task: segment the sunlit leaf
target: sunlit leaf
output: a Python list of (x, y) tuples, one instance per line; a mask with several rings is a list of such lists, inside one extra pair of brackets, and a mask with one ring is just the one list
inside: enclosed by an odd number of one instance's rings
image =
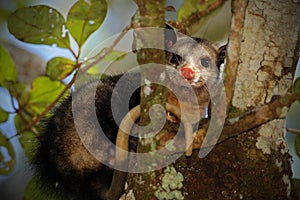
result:
[(125, 58), (126, 56), (126, 52), (121, 51), (117, 50), (113, 50), (108, 54), (104, 57), (105, 62), (106, 61), (119, 61)]
[[(90, 74), (99, 74), (99, 66), (101, 66), (103, 61), (112, 62), (119, 61), (125, 58), (127, 54), (128, 53), (118, 50), (113, 50), (109, 52), (97, 65), (91, 67), (86, 71)], [(94, 58), (96, 59), (103, 54), (106, 49), (107, 48), (103, 48)], [(103, 66), (108, 64), (104, 62)], [(89, 64), (88, 62), (87, 65)]]
[(32, 110), (38, 114), (41, 114), (48, 105), (53, 102), (58, 95), (62, 92), (65, 87), (65, 85), (58, 81), (53, 81), (48, 77), (43, 77), (43, 76), (35, 79), (32, 83), (32, 88), (30, 92), (30, 96), (29, 103), (27, 108), (31, 110)]
[(67, 17), (67, 25), (68, 29), (75, 40), (78, 44), (80, 46), (82, 46), (87, 39), (92, 33), (98, 29), (104, 20), (105, 17), (107, 12), (107, 4), (105, 0), (95, 0), (87, 1), (81, 0), (77, 2), (76, 2), (70, 10)]
[[(119, 61), (125, 58), (127, 54), (128, 53), (118, 50), (113, 50), (109, 52), (103, 59), (105, 61)], [(106, 48), (102, 49), (95, 57), (96, 59), (104, 53), (105, 50), (106, 52)]]
[(296, 135), (294, 146), (296, 154), (300, 159), (300, 135)]
[(10, 55), (9, 54), (1, 44), (0, 47), (0, 85), (1, 85), (6, 81), (16, 81), (17, 75), (17, 71), (14, 63)]
[(191, 15), (196, 12), (201, 12), (205, 10), (210, 6), (218, 0), (210, 0), (206, 1), (203, 3), (199, 3), (199, 0), (185, 0), (181, 7), (180, 8), (178, 12), (178, 16), (177, 17), (179, 21), (183, 21)]
[(2, 123), (8, 120), (8, 116), (9, 116), (7, 112), (0, 107), (0, 123)]
[(66, 29), (65, 21), (63, 16), (55, 9), (45, 5), (36, 5), (38, 6), (26, 7), (18, 9), (9, 17), (8, 22), (8, 28), (11, 33), (18, 39), (22, 41), (37, 44), (45, 44), (68, 48), (70, 45), (69, 38)]
[(26, 156), (29, 160), (32, 160), (34, 154), (34, 150), (36, 146), (38, 141), (37, 142), (37, 138), (33, 133), (29, 131), (26, 131), (22, 133), (20, 138), (19, 140), (24, 152)]
[(87, 70), (88, 75), (89, 74), (99, 74), (100, 70), (99, 71), (99, 66), (96, 65), (91, 67)]
[(75, 66), (76, 63), (73, 61), (69, 59), (61, 57), (56, 57), (47, 62), (47, 69), (46, 71), (48, 76), (53, 80), (61, 80), (65, 78), (74, 70)]
[[(38, 200), (46, 200), (44, 199), (51, 200), (63, 200), (63, 198), (55, 194), (50, 194), (50, 191), (45, 191), (41, 185), (44, 183), (41, 183), (37, 177), (38, 176), (33, 176), (27, 185), (25, 191), (23, 195), (23, 199), (26, 200), (33, 200), (31, 199)], [(46, 194), (47, 196), (44, 195)]]
[(6, 175), (10, 174), (13, 170), (15, 165), (15, 152), (11, 144), (2, 133), (0, 130), (0, 175)]

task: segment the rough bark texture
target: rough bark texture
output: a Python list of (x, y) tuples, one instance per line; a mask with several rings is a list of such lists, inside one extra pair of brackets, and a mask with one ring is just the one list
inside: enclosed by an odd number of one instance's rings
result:
[(299, 31), (300, 15), (299, 8), (299, 4), (288, 1), (249, 1), (246, 13), (241, 48), (240, 58), (233, 100), (233, 106), (242, 110), (269, 102), (274, 95), (285, 95), (290, 89), (295, 68), (293, 64)]
[(228, 110), (232, 100), (234, 89), (234, 85), (236, 78), (237, 68), (240, 56), (240, 51), (243, 32), (246, 8), (248, 3), (248, 0), (237, 0), (232, 2), (232, 8), (233, 6), (232, 13), (232, 22), (230, 35), (229, 39), (229, 43), (227, 45), (227, 55), (226, 59), (227, 64), (226, 65), (225, 71), (226, 77), (225, 75), (224, 85), (226, 89), (227, 103), (227, 110)]
[[(300, 4), (295, 1), (249, 0), (250, 1), (236, 0), (232, 2), (233, 16), (227, 56), (227, 67), (225, 73), (225, 82), (229, 120), (225, 126), (219, 142), (207, 156), (201, 160), (198, 156), (198, 150), (194, 150), (193, 154), (190, 159), (183, 156), (173, 164), (159, 172), (153, 172), (152, 177), (146, 180), (139, 179), (137, 190), (141, 191), (150, 186), (155, 194), (139, 192), (135, 199), (161, 199), (163, 195), (173, 194), (173, 198), (165, 197), (164, 199), (187, 199), (191, 200), (208, 199), (298, 199), (293, 190), (291, 165), (292, 161), (285, 140), (285, 117), (289, 107), (293, 101), (300, 96), (290, 94), (293, 76), (295, 71), (295, 63), (299, 50)], [(194, 147), (199, 149), (203, 138), (203, 130), (198, 132)]]
[[(232, 30), (228, 47), (228, 59), (225, 85), (228, 96), (229, 116), (246, 116), (250, 113), (251, 117), (237, 117), (225, 126), (219, 143), (207, 157), (201, 160), (197, 158), (196, 152), (191, 160), (183, 158), (175, 164), (177, 169), (185, 175), (184, 190), (186, 199), (297, 199), (293, 193), (291, 179), (292, 175), (291, 168), (291, 160), (286, 143), (284, 133), (286, 112), (296, 96), (289, 102), (282, 99), (289, 98), (288, 94), (290, 90), (295, 69), (295, 54), (299, 49), (299, 27), (300, 21), (299, 4), (289, 1), (261, 1), (252, 0), (248, 1), (233, 1), (233, 17)], [(273, 98), (278, 95), (285, 96), (279, 101)], [(250, 129), (246, 129), (249, 124), (255, 124)], [(243, 19), (243, 8), (245, 8), (245, 14)], [(233, 123), (238, 127), (230, 127)], [(288, 103), (285, 108), (282, 103)], [(274, 115), (277, 111), (281, 115)], [(232, 135), (225, 135), (231, 131)]]
[[(137, 30), (135, 30), (135, 44), (137, 48), (137, 60), (141, 67), (141, 77), (142, 81), (141, 94), (141, 115), (139, 124), (144, 127), (150, 123), (155, 125), (160, 123), (162, 116), (158, 115), (153, 115), (150, 120), (149, 112), (150, 108), (154, 108), (153, 105), (157, 104), (165, 106), (167, 93), (162, 86), (164, 85), (161, 76), (166, 73), (164, 67), (157, 67), (156, 64), (165, 64), (165, 60), (160, 58), (165, 56), (164, 51), (159, 50), (164, 48), (164, 35), (162, 29), (159, 32), (158, 29), (142, 29), (145, 27), (156, 27), (165, 28), (165, 1), (153, 0), (146, 1), (140, 0), (135, 0), (136, 3), (139, 9), (134, 18), (134, 25)], [(128, 174), (129, 189), (133, 188), (136, 199), (142, 198), (143, 199), (149, 199), (152, 195), (147, 196), (144, 194), (153, 194), (154, 191), (152, 187), (141, 187), (140, 183), (152, 179), (152, 173), (144, 173), (140, 175), (134, 174)], [(140, 139), (137, 149), (137, 153), (148, 153), (150, 150), (150, 144), (141, 140)], [(148, 128), (138, 131), (139, 136), (146, 136), (154, 131), (151, 125)], [(126, 198), (131, 198), (131, 191), (129, 191)], [(161, 85), (153, 84), (153, 82), (163, 84)], [(160, 113), (156, 108), (155, 113)], [(151, 144), (155, 143), (154, 139)]]

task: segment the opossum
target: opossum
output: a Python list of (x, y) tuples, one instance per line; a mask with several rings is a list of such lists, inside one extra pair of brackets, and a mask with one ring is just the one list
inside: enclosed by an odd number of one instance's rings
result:
[[(73, 199), (118, 199), (123, 192), (124, 186), (126, 179), (126, 173), (115, 170), (110, 167), (114, 165), (115, 154), (114, 150), (119, 127), (114, 120), (111, 108), (111, 97), (116, 84), (123, 74), (110, 76), (97, 80), (91, 81), (78, 88), (73, 94), (68, 96), (57, 106), (51, 112), (51, 116), (42, 122), (43, 127), (41, 135), (38, 139), (39, 142), (37, 146), (35, 156), (32, 162), (37, 176), (43, 185), (52, 192), (58, 193), (66, 198)], [(209, 102), (209, 94), (207, 84), (213, 85), (218, 82), (219, 76), (219, 66), (224, 60), (224, 46), (219, 47), (204, 39), (197, 39), (173, 33), (172, 38), (166, 38), (166, 45), (167, 51), (166, 55), (167, 63), (175, 68), (181, 78), (169, 79), (175, 87), (180, 87), (180, 83), (184, 81), (190, 84), (194, 90), (198, 98), (198, 110), (201, 116), (205, 115), (205, 107)], [(193, 119), (194, 105), (190, 105), (189, 100), (189, 94), (185, 94), (185, 90), (182, 88), (182, 100), (180, 103), (174, 94), (170, 94), (167, 99), (168, 104), (176, 106), (181, 106), (193, 124), (200, 119)], [(118, 108), (129, 107), (129, 110), (140, 104), (140, 88), (132, 93), (130, 100), (129, 105), (124, 105), (122, 99), (127, 90), (120, 90), (114, 91), (117, 101)], [(94, 122), (90, 114), (92, 112), (96, 112), (96, 122), (98, 122), (105, 135), (112, 143), (102, 142), (92, 134), (98, 129), (94, 127)], [(136, 82), (141, 82), (140, 74), (134, 72), (126, 76), (126, 82), (129, 88), (131, 83)], [(82, 140), (89, 144), (90, 147), (99, 148), (96, 154), (96, 159), (87, 149)], [(75, 124), (74, 119), (74, 111), (80, 118), (80, 123)], [(100, 162), (98, 158), (108, 160), (109, 166)], [(126, 113), (120, 112), (118, 117), (123, 118)], [(79, 136), (78, 129), (84, 130), (84, 133)], [(72, 104), (75, 100), (78, 104)]]

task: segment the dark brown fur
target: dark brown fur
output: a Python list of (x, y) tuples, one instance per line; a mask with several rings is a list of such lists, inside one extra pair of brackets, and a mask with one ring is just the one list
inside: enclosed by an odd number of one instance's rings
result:
[[(78, 89), (74, 94), (69, 96), (59, 105), (52, 112), (51, 117), (43, 122), (44, 127), (36, 151), (35, 157), (32, 162), (39, 178), (48, 191), (61, 194), (65, 197), (73, 199), (118, 199), (122, 192), (126, 178), (126, 173), (115, 171), (115, 181), (114, 186), (116, 190), (116, 194), (112, 197), (107, 197), (107, 192), (111, 185), (114, 170), (98, 161), (86, 148), (81, 141), (83, 140), (87, 141), (88, 145), (93, 148), (102, 147), (97, 154), (97, 158), (103, 158), (112, 159), (112, 164), (114, 157), (114, 146), (97, 140), (94, 134), (98, 131), (93, 125), (93, 119), (90, 118), (91, 109), (96, 108), (97, 119), (106, 136), (115, 144), (118, 130), (118, 126), (114, 121), (111, 110), (110, 100), (114, 86), (122, 75), (103, 78), (100, 82), (96, 80), (88, 83)], [(178, 37), (176, 42), (173, 36), (171, 43), (168, 47), (186, 60), (191, 59), (199, 59), (204, 55), (210, 57), (212, 65), (209, 72), (207, 68), (202, 74), (206, 81), (212, 81), (212, 85), (218, 82), (218, 66), (220, 63), (219, 57), (223, 55), (223, 51), (219, 51), (213, 44), (205, 40), (198, 40), (198, 43), (191, 43), (183, 38)], [(209, 102), (209, 95), (206, 89), (202, 87), (204, 83), (202, 77), (196, 77), (197, 81), (189, 80), (198, 96), (199, 104), (204, 105)], [(82, 117), (79, 126), (85, 131), (83, 138), (80, 138), (75, 127), (73, 114), (72, 110), (72, 101), (80, 102), (73, 110)], [(132, 108), (140, 103), (140, 98), (139, 89), (133, 93), (130, 103), (129, 108)], [(174, 54), (168, 54), (168, 61), (180, 69), (181, 61), (176, 58)], [(117, 91), (118, 106), (122, 107), (128, 107), (122, 100), (125, 90)], [(135, 81), (140, 81), (140, 75), (134, 73), (128, 77), (128, 84)], [(180, 106), (177, 98), (173, 95), (169, 95), (168, 102)], [(183, 100), (183, 107), (186, 112), (190, 112), (194, 105), (185, 105)], [(180, 82), (185, 80), (178, 80), (170, 79), (180, 88)], [(97, 87), (96, 94), (89, 88)], [(119, 115), (123, 118), (126, 113), (120, 111)], [(182, 88), (183, 97), (189, 97)], [(183, 46), (190, 44), (189, 50)], [(200, 65), (195, 65), (201, 70), (203, 70)], [(203, 112), (203, 107), (201, 107), (199, 112)]]

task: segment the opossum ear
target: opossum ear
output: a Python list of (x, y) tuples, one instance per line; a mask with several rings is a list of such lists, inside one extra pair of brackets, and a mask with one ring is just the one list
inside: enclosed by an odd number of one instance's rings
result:
[(171, 49), (169, 48), (172, 47), (177, 41), (177, 36), (175, 31), (173, 27), (172, 27), (168, 24), (167, 23), (164, 31), (165, 43), (164, 41), (165, 50)]
[(223, 62), (224, 63), (226, 55), (226, 51), (227, 43), (226, 45), (220, 46), (218, 50), (218, 56), (217, 63), (217, 67), (220, 68), (220, 66)]

